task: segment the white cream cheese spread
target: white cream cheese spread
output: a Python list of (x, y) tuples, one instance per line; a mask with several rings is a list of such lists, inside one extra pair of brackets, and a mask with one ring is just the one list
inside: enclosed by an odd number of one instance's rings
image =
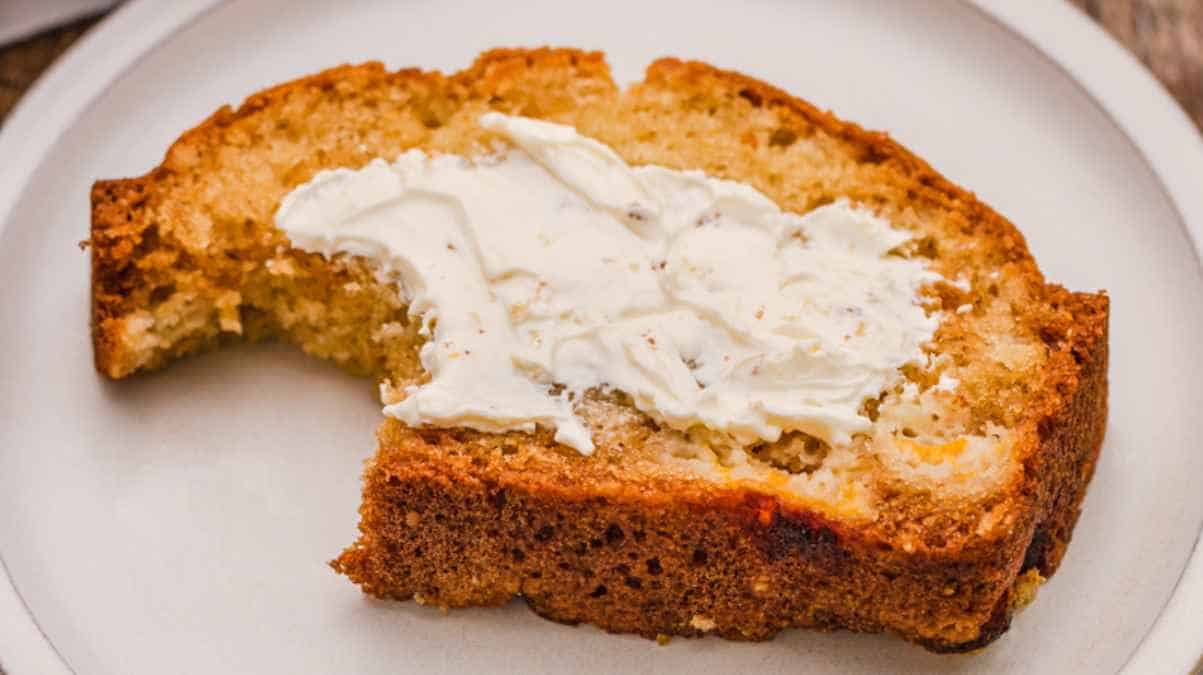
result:
[(745, 443), (776, 440), (784, 431), (799, 430), (839, 446), (872, 425), (860, 412), (864, 400), (899, 382), (901, 365), (919, 361), (940, 319), (921, 308), (918, 289), (939, 277), (919, 262), (888, 254), (911, 236), (864, 209), (839, 201), (800, 215), (784, 212), (762, 193), (742, 183), (656, 166), (631, 167), (606, 145), (582, 136), (571, 127), (490, 112), (479, 123), (513, 145), (475, 159), (410, 150), (391, 163), (378, 159), (359, 169), (323, 171), (285, 197), (275, 219), (296, 247), (330, 257), (342, 254), (366, 257), (400, 285), (427, 338), (419, 357), (430, 377), (384, 411), (411, 425), (461, 426), (487, 431), (554, 429), (557, 440), (587, 454), (594, 448), (589, 429), (573, 412), (573, 402), (591, 388), (621, 390), (652, 418), (679, 430), (701, 425)]

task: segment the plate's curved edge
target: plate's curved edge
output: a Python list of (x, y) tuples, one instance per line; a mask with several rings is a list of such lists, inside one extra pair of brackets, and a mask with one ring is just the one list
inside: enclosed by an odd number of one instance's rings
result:
[[(0, 232), (2, 236), (12, 210), (36, 169), (41, 163), (46, 151), (78, 118), (93, 100), (143, 55), (200, 15), (225, 0), (194, 0), (166, 3), (149, 0), (132, 0), (116, 10), (79, 41), (44, 74), (15, 107), (0, 129), (0, 156), (6, 159), (0, 166)], [(16, 588), (4, 562), (0, 558), (0, 633), (13, 639), (5, 642), (4, 652), (0, 654), (0, 675), (22, 675), (33, 673), (52, 675), (71, 675), (74, 670), (41, 629)]]
[(1067, 2), (1056, 3), (1037, 12), (1025, 11), (1021, 3), (1011, 3), (1006, 0), (966, 0), (1008, 29), (1021, 36), (1073, 79), (1116, 124), (1141, 152), (1155, 175), (1165, 188), (1181, 216), (1197, 259), (1203, 264), (1203, 193), (1198, 191), (1197, 177), (1203, 168), (1203, 135), (1165, 88), (1131, 53), (1096, 24)]
[[(1203, 138), (1156, 80), (1130, 54), (1067, 4), (1054, 4), (1033, 12), (1028, 5), (1000, 0), (968, 0), (1029, 41), (1067, 71), (1103, 107), (1142, 152), (1179, 210), (1197, 256), (1203, 260), (1203, 195), (1193, 181), (1203, 174)], [(26, 167), (38, 167), (45, 153), (94, 98), (137, 59), (199, 15), (224, 0), (193, 0), (177, 3), (158, 3), (151, 0), (133, 0), (111, 15), (59, 60), (24, 97), (0, 130), (0, 155), (8, 158), (0, 167), (0, 235), (18, 198), (33, 175)], [(1203, 635), (1191, 634), (1189, 618), (1203, 614), (1203, 537), (1202, 533), (1170, 600), (1125, 667), (1125, 672), (1191, 672), (1203, 654)], [(72, 671), (38, 627), (0, 561), (0, 627), (21, 640), (0, 658), (9, 675), (21, 675), (26, 672), (67, 673)]]
[(25, 673), (45, 673), (49, 675), (69, 674), (73, 672), (36, 623), (15, 588), (5, 566), (0, 560), (0, 632), (12, 640), (5, 643), (5, 652), (0, 654), (0, 672), (9, 675), (21, 675)]
[[(1161, 84), (1133, 55), (1067, 2), (1047, 4), (1038, 12), (1023, 9), (1028, 5), (1001, 0), (969, 0), (974, 5), (1028, 41), (1073, 78), (1119, 127), (1141, 152), (1178, 211), (1197, 260), (1203, 264), (1203, 192), (1198, 190), (1198, 177), (1203, 174), (1203, 136)], [(1198, 617), (1203, 616), (1203, 529), (1197, 535), (1191, 555), (1166, 604), (1121, 671), (1132, 674), (1154, 672), (1191, 673), (1203, 668), (1203, 632), (1197, 632)]]

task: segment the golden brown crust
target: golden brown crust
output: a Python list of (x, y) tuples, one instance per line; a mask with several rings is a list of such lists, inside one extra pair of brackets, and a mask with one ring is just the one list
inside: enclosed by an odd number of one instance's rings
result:
[(1071, 535), (1101, 444), (1106, 415), (1107, 361), (1106, 296), (1065, 295), (1078, 330), (1070, 349), (1081, 366), (1069, 398), (1043, 422), (1039, 447), (1029, 456), (1020, 482), (1008, 488), (1022, 504), (1022, 515), (1001, 540), (972, 542), (958, 551), (901, 551), (866, 530), (786, 505), (779, 498), (691, 481), (626, 476), (616, 484), (603, 469), (574, 458), (546, 461), (552, 442), (544, 435), (527, 441), (549, 447), (500, 450), (480, 435), (465, 431), (411, 430), (390, 419), (380, 429), (380, 450), (365, 472), (360, 540), (331, 564), (370, 594), (446, 607), (499, 605), (520, 594), (541, 616), (568, 623), (588, 622), (616, 632), (695, 636), (712, 633), (731, 639), (765, 639), (788, 627), (894, 632), (939, 653), (969, 651), (985, 646), (1005, 632), (1015, 608), (1012, 587), (1021, 573), (1033, 568), (1046, 578), (1055, 571)]
[(465, 443), (452, 431), (413, 432), (387, 421), (381, 433), (382, 448), (366, 473), (360, 541), (332, 564), (371, 594), (444, 606), (497, 605), (520, 593), (540, 614), (563, 622), (592, 622), (608, 630), (645, 635), (699, 635), (710, 632), (732, 639), (764, 639), (791, 626), (879, 631), (887, 628), (915, 641), (950, 635), (963, 641), (975, 638), (1007, 584), (1009, 559), (1023, 553), (1018, 541), (993, 556), (909, 554), (880, 548), (861, 531), (808, 512), (784, 508), (778, 499), (735, 489), (702, 489), (694, 482), (649, 486), (634, 480), (613, 491), (586, 479), (573, 486), (524, 471), (506, 471), (504, 457), (479, 462), (481, 455), (447, 457), (447, 448)]
[[(1108, 338), (1109, 299), (1106, 295), (1071, 293), (1053, 286), (1054, 307), (1064, 310), (1058, 330), (1066, 339), (1057, 344), (1060, 365), (1067, 373), (1058, 383), (1061, 397), (1058, 405), (1048, 408), (1038, 422), (1039, 442), (1024, 460), (1024, 474), (1014, 487), (1026, 500), (1025, 508), (1031, 515), (1032, 531), (1024, 536), (1024, 555), (1016, 567), (1015, 576), (1032, 569), (1042, 577), (1047, 579), (1057, 570), (1068, 546), (1102, 446), (1107, 418), (1109, 345)], [(945, 638), (921, 640), (921, 644), (934, 651), (957, 652), (978, 649), (996, 639), (1008, 628), (1015, 605), (1011, 597), (1013, 580), (976, 639), (960, 643)]]
[[(1043, 282), (1043, 278), (1034, 264), (1020, 231), (994, 211), (977, 200), (973, 194), (950, 182), (924, 161), (899, 144), (884, 132), (866, 130), (852, 122), (845, 121), (775, 87), (739, 73), (717, 69), (705, 63), (665, 58), (657, 61), (648, 68), (647, 79), (649, 83), (663, 82), (676, 86), (682, 81), (708, 80), (721, 82), (727, 87), (735, 90), (755, 108), (780, 108), (790, 111), (831, 136), (857, 148), (856, 159), (861, 163), (875, 165), (909, 178), (907, 197), (912, 200), (929, 199), (940, 203), (943, 207), (960, 212), (965, 222), (973, 225), (976, 236), (987, 238), (1007, 259), (1024, 264), (1024, 273), (1035, 275), (1033, 281)], [(703, 86), (713, 86), (709, 81)]]
[[(472, 67), (451, 77), (410, 68), (388, 73), (380, 63), (340, 66), (254, 94), (235, 110), (226, 105), (171, 144), (160, 166), (138, 178), (98, 181), (92, 189), (92, 327), (96, 368), (114, 380), (140, 370), (151, 369), (240, 333), (222, 326), (220, 297), (271, 286), (262, 267), (288, 241), (272, 227), (271, 214), (282, 195), (325, 167), (360, 166), (376, 156), (394, 156), (421, 143), (447, 151), (465, 150), (478, 140), (444, 128), (464, 106), (487, 104), (525, 115), (554, 116), (576, 105), (616, 91), (601, 53), (572, 50), (495, 50), (480, 57)], [(344, 359), (332, 350), (306, 345), (291, 317), (271, 314), (272, 297), (242, 298), (235, 304), (234, 319), (253, 324), (252, 337), (278, 337), (290, 340), (353, 371), (381, 376), (385, 372), (370, 355), (353, 354)], [(147, 315), (167, 300), (186, 317)], [(305, 272), (324, 278), (329, 271), (309, 264)], [(351, 278), (342, 274), (325, 285), (343, 284)], [(143, 324), (153, 324), (150, 336), (140, 332)], [(346, 100), (354, 101), (355, 119)]]
[[(1097, 455), (1106, 420), (1107, 299), (1046, 285), (1016, 228), (882, 133), (866, 131), (758, 81), (698, 63), (664, 59), (650, 65), (645, 81), (620, 94), (600, 54), (544, 49), (492, 51), (455, 76), (409, 70), (389, 73), (379, 64), (344, 66), (260, 92), (234, 111), (225, 107), (174, 143), (161, 166), (141, 178), (98, 182), (92, 191), (93, 331), (97, 370), (116, 379), (238, 335), (282, 337), (356, 372), (403, 380), (417, 375), (412, 337), (348, 347), (326, 335), (390, 324), (412, 332), (399, 299), (380, 288), (357, 300), (342, 288), (361, 287), (362, 272), (291, 251), (269, 220), (279, 197), (323, 167), (353, 166), (418, 145), (435, 151), (468, 152), (488, 138), (466, 120), (489, 108), (572, 123), (635, 163), (656, 162), (751, 182), (788, 209), (802, 211), (841, 196), (876, 208), (898, 225), (929, 234), (940, 250), (930, 263), (949, 278), (971, 272), (972, 292), (944, 285), (932, 291), (945, 311), (970, 304), (973, 312), (945, 321), (937, 335), (941, 352), (964, 370), (962, 400), (973, 416), (1014, 430), (1020, 469), (981, 500), (942, 500), (927, 494), (900, 494), (870, 524), (840, 518), (743, 486), (722, 486), (658, 467), (639, 450), (667, 435), (637, 418), (591, 460), (563, 451), (545, 433), (484, 435), (458, 430), (409, 430), (388, 419), (381, 428), (379, 453), (366, 472), (360, 541), (332, 564), (372, 593), (448, 606), (499, 604), (520, 593), (543, 616), (646, 635), (714, 633), (737, 639), (763, 639), (789, 626), (893, 631), (938, 652), (976, 648), (999, 636), (1010, 621), (1014, 580), (1027, 568), (1051, 575), (1064, 553)], [(1036, 355), (975, 376), (974, 362), (994, 354), (981, 335), (1001, 329)], [(798, 167), (785, 174), (754, 169), (787, 156)], [(743, 132), (700, 134), (675, 127), (724, 128), (737, 118)], [(313, 308), (330, 304), (355, 305), (351, 314), (332, 317)], [(271, 263), (291, 269), (286, 294)], [(839, 177), (820, 171), (829, 162), (839, 163)]]

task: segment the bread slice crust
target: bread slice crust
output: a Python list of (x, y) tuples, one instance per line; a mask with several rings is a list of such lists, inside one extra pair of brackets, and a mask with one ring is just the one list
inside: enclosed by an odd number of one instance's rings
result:
[[(380, 449), (365, 471), (359, 541), (331, 564), (370, 594), (443, 607), (496, 606), (520, 595), (539, 615), (568, 624), (591, 623), (612, 631), (646, 636), (715, 634), (734, 640), (764, 640), (789, 627), (894, 632), (935, 652), (964, 652), (982, 648), (1004, 634), (1023, 599), (1018, 581), (1034, 570), (1043, 579), (1055, 573), (1071, 537), (1102, 442), (1107, 400), (1107, 343), (1105, 333), (1082, 342), (1082, 367), (1072, 399), (1041, 426), (1039, 446), (1026, 458), (1021, 480), (1006, 488), (1023, 500), (1022, 515), (1002, 537), (947, 550), (900, 550), (873, 533), (751, 490), (676, 481), (583, 470), (580, 462), (556, 456), (551, 438), (543, 433), (510, 450), (469, 450), (473, 445), (490, 446), (493, 439), (467, 430), (410, 429), (390, 419), (380, 427)], [(1081, 312), (1098, 312), (1098, 305), (1087, 300)]]
[[(562, 451), (544, 433), (487, 435), (464, 430), (409, 429), (390, 419), (381, 424), (379, 452), (366, 469), (359, 541), (331, 564), (369, 593), (447, 607), (500, 604), (519, 594), (544, 617), (648, 636), (717, 634), (734, 639), (763, 639), (792, 626), (893, 632), (935, 651), (965, 651), (983, 646), (1005, 632), (1030, 569), (1047, 578), (1056, 570), (1068, 543), (1101, 445), (1107, 408), (1107, 296), (1069, 292), (1045, 282), (1015, 227), (884, 134), (863, 130), (752, 78), (691, 61), (657, 60), (623, 114), (656, 116), (655, 102), (669, 96), (675, 105), (729, 107), (772, 124), (736, 136), (731, 147), (695, 140), (659, 162), (643, 140), (606, 132), (606, 111), (620, 95), (600, 54), (564, 49), (490, 51), (455, 76), (406, 69), (391, 73), (378, 64), (340, 67), (255, 94), (236, 111), (224, 108), (176, 141), (158, 168), (139, 178), (97, 182), (92, 191), (93, 336), (97, 370), (115, 380), (233, 338), (283, 338), (351, 370), (385, 379), (418, 373), (403, 301), (382, 289), (345, 318), (339, 344), (323, 342), (332, 320), (305, 310), (313, 305), (343, 300), (338, 289), (365, 286), (363, 271), (294, 252), (269, 220), (279, 196), (323, 168), (354, 166), (413, 147), (469, 153), (488, 137), (458, 128), (455, 119), (493, 109), (568, 122), (612, 145), (632, 163), (654, 161), (743, 180), (759, 152), (809, 142), (844, 153), (858, 173), (855, 187), (836, 183), (836, 193), (878, 206), (907, 201), (921, 206), (892, 214), (895, 222), (938, 210), (975, 241), (989, 242), (989, 257), (1033, 306), (1010, 309), (1044, 345), (1039, 387), (1021, 392), (1004, 412), (1019, 430), (1014, 470), (987, 503), (971, 504), (978, 530), (963, 532), (955, 515), (929, 528), (930, 503), (904, 504), (890, 511), (890, 524), (856, 522), (744, 485), (702, 481), (623, 462), (617, 449), (590, 460)], [(751, 182), (799, 212), (829, 200), (832, 181), (821, 177), (794, 189), (792, 176), (766, 176)], [(363, 323), (398, 326), (399, 348), (345, 345), (347, 333)], [(636, 419), (622, 428), (628, 451), (660, 431), (647, 419)], [(236, 171), (228, 168), (266, 140), (289, 148)], [(298, 268), (305, 283), (280, 292), (272, 262)], [(331, 107), (344, 116), (318, 130), (296, 128), (305, 115), (324, 119)], [(197, 214), (187, 200), (227, 199), (230, 206)], [(943, 287), (941, 300), (949, 310), (973, 299)], [(928, 529), (931, 536), (900, 536), (903, 524)], [(391, 119), (387, 133), (372, 135), (373, 120)], [(1011, 381), (996, 386), (1000, 401), (1018, 387)], [(983, 527), (985, 507), (1002, 523)]]

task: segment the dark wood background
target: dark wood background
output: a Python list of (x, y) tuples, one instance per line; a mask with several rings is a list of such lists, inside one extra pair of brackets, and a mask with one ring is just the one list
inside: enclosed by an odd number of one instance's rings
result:
[(1072, 4), (1083, 10), (1130, 50), (1157, 76), (1193, 119), (1197, 127), (1203, 130), (1203, 0), (1071, 0)]
[[(1197, 127), (1203, 130), (1203, 0), (1068, 0), (1099, 23), (1114, 37), (1127, 47), (1157, 76), (1193, 119)], [(0, 125), (14, 104), (50, 63), (102, 17), (94, 17), (0, 48)]]
[[(1203, 131), (1203, 0), (1068, 0), (1101, 24), (1112, 35), (1137, 55), (1155, 74), (1186, 110), (1199, 128)], [(95, 16), (0, 49), (0, 123), (22, 94), (48, 65), (100, 19)]]

